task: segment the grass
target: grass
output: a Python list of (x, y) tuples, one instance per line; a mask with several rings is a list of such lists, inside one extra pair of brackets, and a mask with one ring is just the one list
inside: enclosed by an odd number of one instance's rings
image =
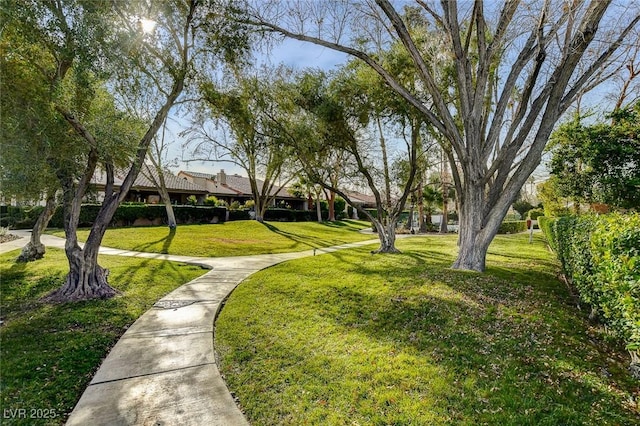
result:
[[(293, 252), (371, 239), (376, 236), (360, 234), (358, 230), (371, 226), (368, 222), (348, 220), (344, 221), (319, 223), (315, 222), (278, 222), (236, 221), (212, 225), (180, 225), (174, 234), (170, 233), (167, 227), (121, 228), (107, 230), (102, 242), (103, 246), (136, 251), (207, 257), (220, 257)], [(78, 231), (79, 240), (85, 241), (89, 233), (88, 229)], [(64, 232), (55, 230), (54, 235), (64, 237)]]
[(252, 425), (628, 425), (640, 423), (637, 401), (640, 396), (639, 384), (626, 372), (627, 357), (622, 348), (609, 341), (601, 330), (588, 322), (584, 311), (578, 310), (566, 286), (556, 279), (557, 266), (539, 237), (529, 246), (526, 235), (498, 236), (490, 249), (486, 274), (449, 270), (456, 251), (455, 237), (419, 237), (398, 242), (403, 254), (383, 256), (369, 254), (370, 247), (292, 261), (254, 274), (231, 294), (216, 323), (215, 345), (221, 364), (221, 370)]
[[(63, 251), (49, 248), (44, 259), (26, 264), (16, 264), (12, 262), (19, 252), (15, 251), (0, 255), (0, 298), (2, 309), (0, 364), (2, 374), (1, 395), (3, 415), (1, 424), (63, 424), (108, 351), (131, 324), (167, 292), (207, 272), (199, 267), (171, 262), (100, 255), (100, 264), (110, 270), (109, 280), (111, 285), (122, 292), (121, 296), (105, 301), (91, 301), (53, 305), (40, 302), (40, 298), (61, 285), (68, 269)], [(25, 408), (28, 418), (31, 410), (46, 410), (34, 413), (40, 416), (45, 413), (55, 418), (47, 420), (23, 419), (10, 419), (6, 412)]]

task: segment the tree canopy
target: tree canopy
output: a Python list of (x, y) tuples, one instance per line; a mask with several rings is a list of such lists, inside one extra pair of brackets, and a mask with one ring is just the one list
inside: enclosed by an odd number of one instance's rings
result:
[(560, 126), (552, 135), (550, 146), (552, 156), (549, 165), (552, 174), (556, 177), (560, 195), (579, 202), (607, 204), (615, 208), (636, 209), (640, 208), (640, 101), (634, 105), (622, 110), (617, 110), (609, 115), (611, 122), (599, 122), (587, 125), (582, 118), (578, 117)]

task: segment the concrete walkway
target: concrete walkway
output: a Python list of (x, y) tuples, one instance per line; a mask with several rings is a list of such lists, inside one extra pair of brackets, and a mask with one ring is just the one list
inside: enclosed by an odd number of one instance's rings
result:
[[(376, 239), (326, 248), (293, 253), (219, 258), (204, 258), (135, 252), (102, 247), (99, 253), (176, 261), (200, 265), (212, 269), (208, 273), (176, 289), (158, 301), (129, 328), (112, 349), (86, 389), (67, 421), (67, 425), (191, 425), (224, 426), (249, 425), (233, 399), (222, 378), (216, 364), (213, 345), (214, 320), (225, 299), (239, 283), (255, 272), (284, 261), (378, 243)], [(22, 239), (0, 244), (0, 253), (22, 247), (28, 242), (29, 231), (11, 231)], [(64, 239), (44, 234), (41, 240), (47, 247), (64, 248)]]

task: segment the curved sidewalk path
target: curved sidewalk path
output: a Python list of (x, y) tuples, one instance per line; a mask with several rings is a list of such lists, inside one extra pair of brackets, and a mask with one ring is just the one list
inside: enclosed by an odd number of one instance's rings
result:
[[(220, 258), (206, 258), (137, 252), (101, 247), (100, 254), (130, 256), (175, 261), (199, 265), (212, 269), (202, 276), (179, 287), (158, 301), (125, 332), (104, 360), (69, 417), (67, 425), (188, 425), (226, 426), (249, 425), (233, 399), (216, 365), (213, 343), (214, 321), (222, 303), (235, 287), (250, 275), (260, 270), (285, 261), (356, 247), (378, 243), (377, 239), (324, 248), (291, 253)], [(0, 244), (0, 253), (22, 247), (28, 242), (29, 231), (11, 231), (22, 239)], [(48, 247), (64, 248), (64, 239), (43, 234), (41, 241)]]

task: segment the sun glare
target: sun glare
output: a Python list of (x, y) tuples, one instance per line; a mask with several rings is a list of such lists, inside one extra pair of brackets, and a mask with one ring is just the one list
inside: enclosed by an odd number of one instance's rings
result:
[(139, 20), (143, 33), (148, 34), (152, 33), (155, 28), (156, 24), (156, 22), (152, 20), (144, 18), (143, 18)]

